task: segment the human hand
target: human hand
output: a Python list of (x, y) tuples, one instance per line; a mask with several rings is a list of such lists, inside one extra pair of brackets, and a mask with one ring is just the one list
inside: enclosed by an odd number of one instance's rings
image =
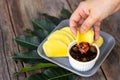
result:
[(76, 35), (77, 29), (77, 27), (80, 27), (80, 32), (83, 33), (87, 31), (88, 30), (93, 26), (94, 31), (95, 33), (94, 40), (97, 40), (99, 38), (100, 28), (101, 21), (110, 15), (114, 13), (120, 9), (120, 0), (86, 0), (88, 1), (84, 1), (80, 3), (78, 7), (71, 16), (70, 21), (70, 28), (72, 32)]

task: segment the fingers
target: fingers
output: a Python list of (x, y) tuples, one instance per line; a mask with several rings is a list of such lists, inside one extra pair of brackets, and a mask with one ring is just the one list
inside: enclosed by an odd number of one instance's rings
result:
[(80, 11), (76, 9), (74, 13), (72, 15), (70, 19), (70, 28), (74, 35), (76, 35), (78, 24), (81, 18), (81, 16), (80, 16), (78, 11)]
[(101, 22), (96, 18), (91, 16), (90, 14), (88, 17), (83, 23), (80, 28), (80, 32), (83, 33), (90, 29), (94, 24), (94, 34), (95, 32), (94, 38), (95, 42), (99, 37), (100, 33), (100, 26)]
[[(77, 35), (77, 29), (75, 25), (74, 26), (70, 26), (70, 29), (75, 36)], [(74, 22), (73, 24), (75, 24)]]
[(88, 17), (83, 23), (80, 28), (80, 32), (83, 33), (90, 29), (95, 23), (97, 20), (97, 18), (93, 17), (90, 15)]
[[(93, 18), (90, 14), (88, 17), (84, 15), (81, 14), (84, 14), (82, 12), (78, 14), (78, 13), (75, 12), (72, 16), (70, 20), (70, 28), (74, 35), (75, 34), (76, 36), (77, 28), (80, 24), (81, 25), (80, 29), (81, 33), (83, 33), (90, 29), (94, 24), (94, 31), (95, 33), (94, 38), (95, 42), (99, 37), (100, 31), (100, 23), (101, 23), (96, 17), (95, 19), (95, 15)], [(79, 17), (80, 18), (77, 17), (78, 15)], [(83, 17), (84, 16), (84, 19)], [(87, 18), (86, 19), (86, 17), (87, 17)]]
[(78, 24), (80, 26), (81, 26), (85, 19), (81, 19)]
[(86, 11), (83, 7), (82, 9), (84, 10), (80, 10), (79, 13), (83, 19), (86, 19), (87, 18), (89, 14), (88, 15), (87, 9)]
[(94, 26), (94, 34), (95, 32), (94, 39), (95, 41), (99, 38), (100, 34), (100, 28), (101, 22), (99, 21), (95, 23)]
[(90, 11), (86, 10), (86, 8), (81, 5), (79, 5), (79, 6), (74, 12), (70, 18), (70, 28), (74, 35), (75, 34), (76, 36), (77, 27), (81, 26), (81, 25), (88, 16), (89, 12)]

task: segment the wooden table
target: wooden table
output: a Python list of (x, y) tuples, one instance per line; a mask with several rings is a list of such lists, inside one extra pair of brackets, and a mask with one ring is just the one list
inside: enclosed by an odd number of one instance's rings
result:
[[(23, 79), (31, 74), (31, 72), (19, 75), (20, 76), (14, 77), (11, 74), (19, 70), (26, 65), (27, 64), (25, 64), (21, 62), (16, 62), (12, 59), (10, 57), (11, 54), (22, 51), (23, 49), (16, 44), (13, 39), (17, 36), (24, 34), (23, 31), (24, 28), (31, 28), (31, 20), (34, 19), (41, 18), (40, 13), (46, 13), (50, 15), (58, 17), (60, 14), (60, 12), (63, 7), (67, 9), (72, 12), (72, 11), (76, 10), (75, 9), (78, 5), (80, 1), (81, 0), (0, 0), (0, 80), (23, 80)], [(110, 34), (115, 37), (116, 43), (116, 44), (114, 48), (111, 52), (110, 54), (101, 66), (97, 73), (92, 76), (87, 78), (81, 77), (80, 76), (80, 80), (120, 80), (120, 39), (120, 12), (117, 12), (117, 13), (109, 17), (102, 22), (102, 27), (101, 25), (102, 30)]]

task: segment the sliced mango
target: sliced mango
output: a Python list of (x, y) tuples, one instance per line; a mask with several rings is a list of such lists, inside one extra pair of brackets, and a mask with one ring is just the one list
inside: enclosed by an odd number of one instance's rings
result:
[(68, 56), (67, 53), (67, 48), (68, 46), (63, 42), (59, 40), (50, 40), (46, 41), (43, 45), (43, 48), (45, 52), (45, 54), (49, 57), (64, 57)]
[(58, 30), (53, 33), (55, 34), (62, 34), (66, 36), (72, 41), (75, 39), (68, 33), (68, 32), (60, 30)]
[(59, 32), (67, 36), (68, 36), (73, 42), (74, 38), (72, 35), (65, 31), (61, 30), (59, 30)]
[(56, 31), (52, 33), (48, 38), (48, 40), (55, 39), (56, 40), (60, 40), (64, 42), (68, 45), (71, 44), (69, 43), (73, 41), (69, 38), (69, 37), (64, 34), (59, 32), (60, 31)]
[(94, 42), (96, 43), (98, 47), (101, 47), (103, 43), (103, 41), (104, 41), (102, 36), (100, 36), (98, 40)]
[(60, 30), (62, 30), (68, 32), (75, 40), (75, 35), (71, 32), (70, 27), (65, 27)]
[(82, 32), (81, 34), (78, 28), (77, 33), (77, 35), (76, 39), (78, 43), (84, 42), (88, 42), (88, 43), (92, 44), (94, 40), (94, 31), (93, 30), (89, 30), (86, 32), (82, 34)]

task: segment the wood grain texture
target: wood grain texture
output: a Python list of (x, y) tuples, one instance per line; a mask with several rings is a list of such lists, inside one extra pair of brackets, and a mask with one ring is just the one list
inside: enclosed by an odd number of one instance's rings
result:
[[(13, 28), (14, 31), (12, 32), (14, 32), (16, 37), (22, 34), (24, 34), (23, 30), (27, 28), (31, 29), (32, 27), (31, 23), (31, 19), (38, 17), (37, 11), (38, 13), (39, 10), (38, 9), (42, 10), (41, 9), (40, 7), (42, 7), (42, 6), (38, 7), (38, 4), (35, 3), (41, 3), (37, 1), (41, 1), (39, 0), (36, 1), (38, 2), (34, 2), (33, 0), (16, 0), (18, 1), (14, 0), (7, 0), (8, 6), (8, 7), (10, 14), (11, 21)], [(27, 71), (26, 76), (28, 76), (34, 73), (35, 72), (28, 72)], [(26, 50), (21, 47), (19, 47), (19, 51), (22, 52)], [(23, 63), (23, 67), (27, 65)], [(22, 67), (21, 68), (22, 70)]]
[(67, 0), (70, 5), (71, 8), (73, 12), (74, 12), (76, 8), (77, 8), (81, 1), (84, 1), (82, 0)]
[(4, 49), (3, 45), (2, 32), (0, 29), (0, 66), (1, 64), (0, 69), (0, 79), (2, 80), (6, 80), (4, 79), (9, 80), (9, 74), (7, 66), (6, 58), (5, 57), (3, 47)]
[(14, 26), (14, 30), (16, 34), (16, 35), (20, 35), (23, 34), (23, 29), (27, 28), (31, 28), (32, 24), (31, 26), (31, 21), (32, 19), (41, 18), (40, 14), (42, 13), (46, 13), (53, 16), (59, 17), (60, 13), (60, 12), (63, 7), (69, 10), (70, 10), (68, 5), (65, 0), (35, 0), (37, 1), (31, 0), (16, 0), (18, 1), (14, 0), (7, 0), (9, 9), (12, 22), (13, 26)]
[(63, 7), (64, 8), (70, 11), (71, 11), (71, 10), (66, 0), (44, 0), (45, 2), (45, 13), (46, 13), (53, 16), (58, 17), (59, 17), (61, 13), (60, 13)]
[(110, 16), (106, 19), (104, 20), (101, 26), (102, 30), (110, 34), (114, 37), (116, 42), (115, 46), (108, 57), (104, 62), (102, 65), (102, 68), (106, 76), (107, 80), (120, 80), (120, 11), (116, 13), (111, 16)]
[(17, 63), (10, 58), (10, 57), (13, 53), (18, 52), (18, 48), (14, 41), (13, 40), (15, 37), (14, 31), (13, 31), (9, 15), (7, 5), (5, 0), (0, 0), (0, 26), (1, 34), (0, 32), (1, 36), (0, 36), (2, 40), (1, 44), (2, 43), (1, 47), (0, 47), (2, 51), (1, 51), (0, 55), (1, 53), (1, 57), (0, 61), (1, 59), (1, 64), (0, 68), (2, 68), (2, 70), (0, 74), (2, 74), (2, 78), (0, 79), (7, 80), (15, 80), (17, 79), (22, 80), (24, 79), (24, 75), (22, 75), (18, 77), (18, 75), (15, 79), (12, 75), (13, 73), (19, 70), (22, 66), (23, 65), (19, 62), (20, 63)]

